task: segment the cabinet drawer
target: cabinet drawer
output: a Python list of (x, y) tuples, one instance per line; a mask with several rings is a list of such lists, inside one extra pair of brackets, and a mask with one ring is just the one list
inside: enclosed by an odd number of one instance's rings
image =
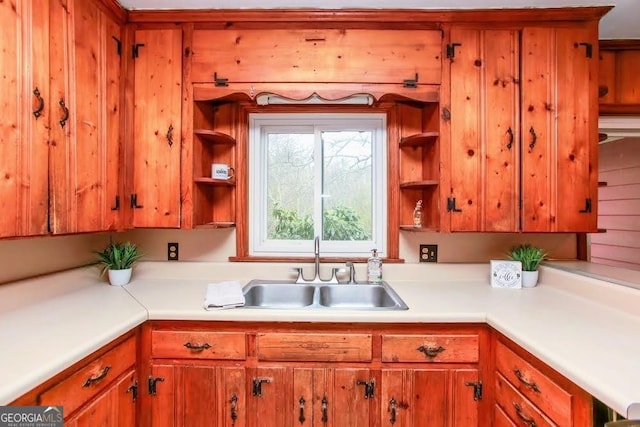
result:
[(570, 394), (503, 344), (498, 342), (496, 349), (496, 369), (516, 388), (555, 422), (560, 425), (571, 425), (572, 416), (571, 411), (572, 399)]
[(500, 374), (496, 372), (495, 395), (496, 402), (510, 419), (515, 421), (516, 425), (543, 427), (547, 426), (552, 427), (556, 427), (556, 425), (528, 400), (521, 394)]
[(494, 404), (494, 427), (517, 427), (515, 423), (509, 418), (498, 404)]
[(447, 363), (464, 362), (473, 363), (479, 361), (479, 335), (401, 335), (389, 334), (382, 336), (382, 362), (443, 362)]
[(372, 334), (324, 334), (302, 333), (271, 333), (267, 334), (259, 333), (256, 338), (256, 353), (259, 360), (290, 361), (355, 361), (368, 362), (372, 360)]
[(221, 359), (242, 360), (246, 358), (246, 334), (241, 332), (218, 332), (196, 331), (154, 331), (151, 333), (152, 357), (157, 358), (180, 358), (203, 359)]
[(40, 395), (39, 405), (63, 405), (66, 417), (103, 390), (113, 381), (135, 364), (136, 358), (136, 339), (132, 337), (77, 371)]

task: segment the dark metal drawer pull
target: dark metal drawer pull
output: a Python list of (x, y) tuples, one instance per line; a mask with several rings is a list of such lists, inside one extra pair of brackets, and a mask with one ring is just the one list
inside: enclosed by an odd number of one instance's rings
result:
[(200, 344), (202, 345), (194, 344), (190, 343), (192, 342), (188, 342), (183, 345), (187, 348), (194, 351), (203, 351), (210, 348), (212, 347), (208, 343)]
[(525, 378), (523, 373), (518, 369), (514, 369), (514, 373), (518, 380), (525, 386), (535, 392), (536, 392), (540, 393), (541, 391), (537, 384), (533, 381), (529, 381)]
[(445, 348), (441, 346), (435, 347), (422, 345), (416, 349), (420, 352), (421, 352), (427, 357), (431, 359), (435, 358), (438, 354), (446, 350), (445, 349)]
[(530, 427), (536, 427), (536, 423), (534, 419), (528, 417), (524, 414), (522, 412), (522, 408), (518, 403), (514, 402), (513, 401), (513, 405), (515, 409), (517, 416), (526, 424)]
[(90, 377), (87, 379), (83, 385), (83, 388), (88, 387), (95, 383), (100, 381), (105, 378), (108, 373), (110, 369), (110, 366), (105, 366), (100, 374), (95, 377)]

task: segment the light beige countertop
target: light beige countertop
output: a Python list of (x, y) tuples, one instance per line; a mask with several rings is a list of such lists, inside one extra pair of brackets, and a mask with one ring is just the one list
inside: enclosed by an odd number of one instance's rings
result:
[[(238, 309), (207, 311), (202, 307), (207, 283), (235, 279), (245, 283), (252, 279), (291, 279), (289, 265), (249, 263), (216, 263), (144, 262), (137, 266), (131, 283), (123, 288), (112, 287), (98, 279), (95, 268), (78, 269), (0, 287), (0, 367), (0, 404), (6, 404), (105, 344), (148, 319), (179, 320), (382, 322), (485, 322), (510, 338), (618, 412), (630, 418), (640, 417), (640, 291), (553, 268), (542, 267), (539, 287), (531, 289), (496, 289), (489, 286), (489, 264), (426, 264), (385, 265), (385, 278), (409, 306), (406, 311), (298, 310)], [(324, 274), (331, 267), (323, 264), (321, 268)]]

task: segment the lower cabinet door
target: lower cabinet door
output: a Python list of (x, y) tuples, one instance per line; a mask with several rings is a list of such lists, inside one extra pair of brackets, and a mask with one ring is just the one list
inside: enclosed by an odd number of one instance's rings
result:
[(65, 427), (92, 427), (96, 426), (111, 427), (136, 427), (136, 405), (135, 401), (137, 394), (135, 387), (137, 387), (135, 371), (132, 370), (125, 375), (90, 402), (75, 415), (64, 422)]
[(150, 400), (151, 404), (151, 426), (156, 427), (190, 427), (195, 426), (232, 427), (242, 427), (246, 426), (245, 413), (245, 369), (236, 367), (225, 367), (209, 365), (157, 365), (152, 368)]
[(392, 427), (445, 426), (462, 427), (478, 427), (479, 412), (478, 401), (474, 396), (474, 386), (478, 381), (478, 371), (474, 369), (422, 368), (411, 369), (404, 368), (382, 370), (381, 402), (381, 425)]

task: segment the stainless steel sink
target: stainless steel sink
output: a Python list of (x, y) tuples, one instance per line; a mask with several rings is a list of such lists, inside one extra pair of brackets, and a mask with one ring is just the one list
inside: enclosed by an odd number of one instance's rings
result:
[(245, 308), (280, 309), (338, 309), (361, 310), (405, 310), (409, 308), (386, 281), (379, 284), (298, 284), (291, 282), (260, 280), (253, 280), (244, 286)]

